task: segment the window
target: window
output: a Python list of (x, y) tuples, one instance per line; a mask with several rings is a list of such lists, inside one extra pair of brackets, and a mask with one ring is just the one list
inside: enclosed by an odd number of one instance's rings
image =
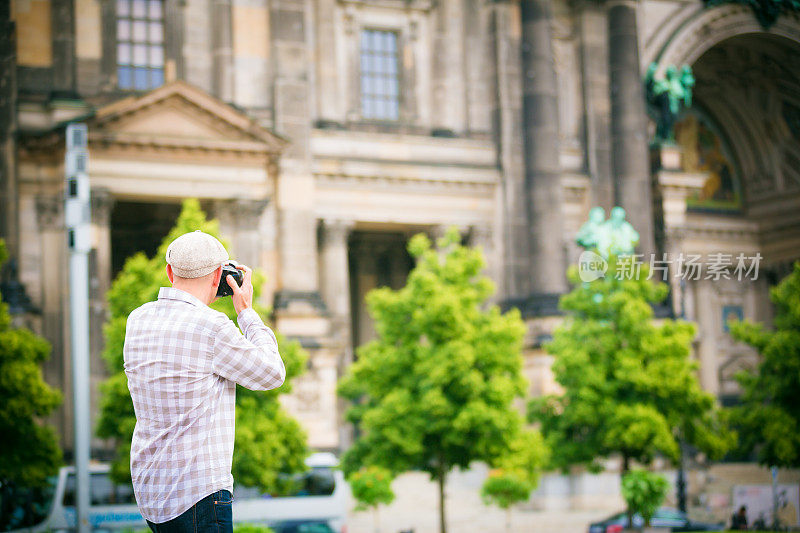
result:
[(119, 89), (145, 90), (161, 86), (164, 81), (164, 20), (162, 0), (116, 0), (117, 72)]
[(376, 120), (399, 120), (399, 66), (398, 33), (390, 31), (366, 29), (361, 32), (361, 90), (362, 118)]

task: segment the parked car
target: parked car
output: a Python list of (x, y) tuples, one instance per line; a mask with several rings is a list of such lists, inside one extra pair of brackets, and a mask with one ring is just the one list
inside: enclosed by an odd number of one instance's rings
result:
[[(669, 529), (675, 532), (706, 531), (719, 531), (724, 530), (724, 523), (713, 524), (693, 521), (689, 519), (687, 515), (679, 510), (661, 507), (657, 510), (650, 522), (650, 527)], [(620, 533), (627, 525), (627, 516), (626, 512), (620, 512), (604, 520), (589, 525), (588, 533)], [(644, 521), (640, 515), (636, 514), (633, 517), (633, 528), (642, 527)]]
[[(233, 516), (235, 524), (260, 524), (272, 527), (276, 533), (341, 533), (344, 529), (347, 501), (345, 481), (335, 456), (329, 453), (314, 453), (306, 459), (307, 471), (290, 477), (295, 483), (295, 490), (288, 496), (262, 494), (256, 489), (238, 486), (234, 490)], [(75, 471), (73, 466), (64, 466), (46, 488), (34, 490), (30, 489), (0, 490), (3, 505), (2, 513), (9, 513), (8, 517), (1, 514), (0, 532), (17, 533), (68, 533), (75, 530), (76, 517), (75, 500)], [(89, 520), (93, 530), (99, 533), (113, 533), (124, 530), (146, 530), (147, 526), (136, 505), (132, 486), (114, 484), (109, 476), (110, 464), (90, 463), (90, 495)]]

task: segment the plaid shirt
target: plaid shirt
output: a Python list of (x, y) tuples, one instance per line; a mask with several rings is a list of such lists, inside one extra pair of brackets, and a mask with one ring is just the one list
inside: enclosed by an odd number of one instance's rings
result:
[(128, 317), (124, 349), (124, 366), (137, 420), (131, 447), (131, 472), (137, 503), (144, 518), (155, 523), (162, 523), (177, 517), (207, 495), (222, 489), (233, 491), (233, 478), (231, 473), (235, 422), (235, 383), (255, 391), (278, 388), (284, 382), (285, 370), (274, 335), (252, 308), (243, 311), (236, 317), (244, 337), (225, 314), (213, 310), (192, 295), (174, 288), (161, 287), (157, 301), (148, 303), (133, 311)]

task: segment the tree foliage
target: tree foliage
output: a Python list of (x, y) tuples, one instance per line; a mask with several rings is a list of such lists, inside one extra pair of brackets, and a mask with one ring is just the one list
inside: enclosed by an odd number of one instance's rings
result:
[[(99, 437), (116, 439), (117, 445), (117, 457), (112, 466), (112, 476), (119, 482), (130, 481), (130, 446), (136, 420), (123, 366), (123, 349), (127, 317), (133, 310), (147, 302), (157, 299), (159, 288), (170, 285), (165, 270), (165, 256), (168, 245), (180, 235), (198, 229), (219, 238), (218, 221), (207, 220), (197, 200), (185, 200), (176, 225), (165, 238), (154, 257), (148, 258), (142, 251), (127, 259), (123, 269), (116, 278), (107, 294), (110, 318), (104, 329), (106, 343), (103, 355), (108, 365), (111, 375), (101, 386), (101, 410), (97, 431)], [(286, 381), (280, 388), (263, 392), (253, 391), (237, 386), (236, 401), (236, 426), (233, 465), (233, 474), (239, 484), (261, 488), (264, 492), (281, 493), (290, 489), (287, 476), (278, 476), (280, 472), (287, 473), (305, 470), (304, 460), (308, 453), (305, 434), (298, 422), (282, 410), (277, 396), (291, 391), (291, 380), (305, 369), (306, 354), (296, 341), (288, 341), (276, 332), (282, 358), (286, 368)], [(264, 274), (257, 270), (253, 273), (253, 285), (255, 289), (254, 308), (265, 320), (268, 314), (266, 309), (256, 303), (264, 278)], [(221, 298), (210, 306), (226, 314), (234, 321), (236, 317), (231, 298)]]
[[(359, 428), (359, 437), (343, 457), (343, 468), (348, 475), (367, 465), (382, 466), (394, 474), (410, 470), (424, 470), (439, 484), (441, 501), (446, 475), (455, 466), (467, 468), (472, 461), (484, 461), (495, 467), (511, 453), (513, 444), (524, 435), (523, 419), (511, 403), (525, 392), (526, 382), (522, 375), (521, 347), (525, 328), (516, 310), (502, 314), (497, 307), (482, 307), (493, 290), (491, 281), (480, 274), (485, 265), (481, 251), (460, 245), (458, 232), (452, 229), (433, 249), (427, 236), (417, 235), (411, 239), (408, 249), (417, 262), (404, 287), (396, 291), (380, 287), (367, 295), (368, 308), (375, 321), (377, 339), (359, 348), (357, 359), (339, 385), (340, 394), (354, 402), (346, 417)], [(440, 501), (440, 528), (444, 532), (444, 502)]]
[(634, 469), (625, 474), (622, 479), (622, 494), (627, 504), (629, 516), (636, 514), (641, 515), (645, 526), (649, 526), (651, 519), (666, 497), (669, 488), (669, 484), (663, 475), (639, 469)]
[(347, 479), (353, 496), (359, 503), (359, 510), (369, 507), (377, 507), (378, 505), (391, 503), (394, 499), (395, 495), (391, 488), (391, 484), (393, 479), (391, 473), (386, 469), (375, 465), (369, 466), (352, 473)]
[(742, 406), (735, 409), (734, 414), (741, 429), (742, 444), (748, 449), (756, 448), (759, 462), (766, 465), (793, 468), (800, 468), (800, 262), (794, 264), (793, 272), (778, 285), (771, 289), (770, 297), (775, 307), (774, 331), (769, 331), (759, 324), (740, 322), (731, 325), (731, 332), (734, 338), (753, 346), (762, 356), (756, 373), (737, 376), (744, 390)]
[(481, 491), (481, 497), (486, 505), (494, 504), (507, 511), (506, 522), (506, 530), (510, 532), (510, 511), (512, 505), (529, 500), (532, 491), (537, 487), (541, 470), (549, 460), (549, 450), (544, 443), (541, 433), (526, 429), (521, 432), (515, 440), (510, 443), (509, 453), (499, 459), (496, 463), (498, 467), (492, 470), (482, 486)]
[(647, 269), (644, 265), (639, 276), (627, 276), (630, 266), (611, 257), (607, 277), (587, 283), (579, 280), (576, 268), (572, 267), (568, 274), (575, 288), (561, 298), (560, 306), (567, 316), (563, 324), (557, 328), (547, 350), (556, 356), (552, 369), (564, 393), (533, 399), (529, 405), (529, 417), (542, 423), (542, 430), (553, 453), (554, 465), (563, 469), (574, 464), (585, 464), (599, 470), (598, 460), (616, 454), (622, 455), (625, 471), (631, 459), (647, 464), (658, 453), (676, 461), (680, 455), (679, 442), (682, 438), (713, 457), (720, 457), (732, 444), (734, 436), (727, 428), (712, 395), (701, 389), (696, 375), (697, 365), (690, 358), (690, 347), (695, 331), (693, 324), (678, 320), (654, 321), (651, 304), (662, 301), (667, 293), (667, 286), (647, 280)]
[[(0, 299), (0, 436), (0, 525), (0, 529), (29, 525), (15, 520), (26, 518), (12, 515), (11, 508), (19, 506), (18, 496), (29, 489), (44, 486), (48, 477), (56, 474), (62, 460), (62, 455), (54, 429), (40, 421), (60, 405), (62, 398), (59, 391), (49, 386), (43, 379), (41, 365), (50, 356), (50, 345), (43, 339), (27, 329), (13, 327), (7, 305)], [(8, 259), (4, 241), (0, 238), (0, 267)]]
[(525, 480), (514, 473), (505, 471), (501, 469), (492, 470), (481, 487), (481, 495), (484, 503), (488, 505), (493, 504), (505, 510), (510, 508), (514, 504), (528, 500), (531, 490), (530, 484)]

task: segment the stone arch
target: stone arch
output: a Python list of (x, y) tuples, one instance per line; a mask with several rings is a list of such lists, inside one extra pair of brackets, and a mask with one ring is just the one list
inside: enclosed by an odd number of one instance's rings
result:
[[(748, 203), (757, 198), (773, 196), (790, 186), (796, 189), (800, 175), (793, 164), (786, 162), (800, 159), (800, 151), (792, 147), (796, 140), (781, 117), (781, 106), (789, 104), (800, 110), (800, 60), (787, 59), (786, 50), (800, 50), (800, 17), (784, 15), (768, 30), (762, 28), (749, 8), (738, 5), (727, 5), (709, 8), (694, 4), (680, 8), (648, 41), (642, 56), (644, 66), (656, 61), (662, 74), (667, 65), (691, 65), (696, 75), (695, 98), (724, 133), (735, 154), (742, 182), (743, 202)], [(726, 63), (731, 67), (708, 71), (710, 65)], [(738, 47), (747, 50), (747, 54), (736, 56), (731, 52)], [(752, 96), (755, 86), (762, 89), (757, 99)]]
[(654, 61), (658, 62), (661, 71), (665, 65), (691, 65), (707, 51), (718, 43), (735, 36), (753, 33), (769, 34), (786, 38), (800, 44), (800, 20), (790, 16), (781, 16), (769, 30), (762, 28), (756, 19), (751, 9), (743, 6), (730, 4), (711, 8), (707, 8), (691, 5), (679, 10), (673, 18), (673, 23), (665, 25), (664, 34), (656, 34), (643, 52), (643, 65), (647, 65)]

